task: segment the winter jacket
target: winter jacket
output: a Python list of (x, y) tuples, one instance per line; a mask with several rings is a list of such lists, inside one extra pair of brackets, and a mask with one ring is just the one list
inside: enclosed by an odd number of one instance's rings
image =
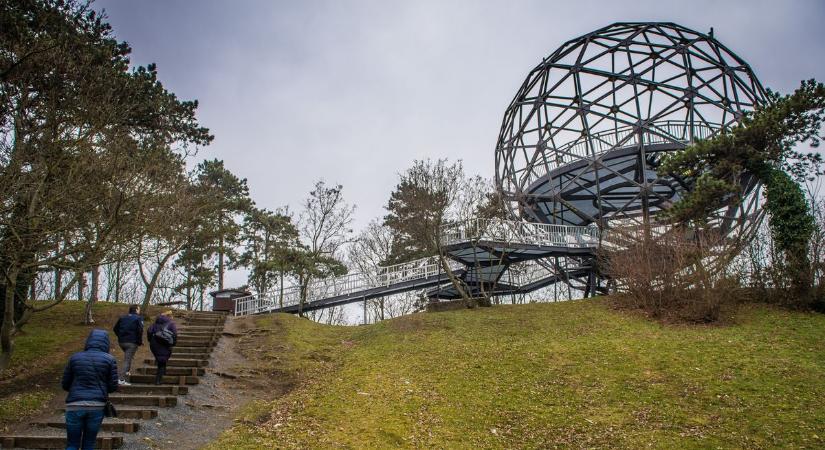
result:
[(135, 314), (129, 314), (119, 318), (113, 329), (114, 332), (117, 337), (120, 344), (127, 343), (132, 343), (139, 346), (143, 344), (143, 330), (144, 328), (142, 316)]
[[(147, 331), (147, 338), (149, 342), (150, 348), (157, 361), (166, 362), (171, 356), (172, 352), (172, 348), (177, 342), (177, 330), (176, 325), (169, 316), (159, 315), (156, 320), (155, 323), (151, 325)], [(155, 338), (154, 333), (164, 328), (167, 323), (174, 336), (174, 342), (170, 345), (161, 339)]]
[(108, 333), (101, 329), (93, 329), (87, 338), (84, 351), (73, 354), (70, 358), (65, 368), (62, 380), (62, 388), (68, 392), (66, 403), (81, 401), (92, 401), (105, 402), (108, 398), (108, 394), (117, 390), (118, 384), (117, 360), (109, 354), (110, 346)]

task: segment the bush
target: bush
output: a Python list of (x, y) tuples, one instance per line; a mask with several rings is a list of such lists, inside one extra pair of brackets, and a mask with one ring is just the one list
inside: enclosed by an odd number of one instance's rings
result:
[(642, 310), (656, 318), (694, 322), (712, 322), (717, 320), (724, 305), (742, 299), (743, 291), (738, 277), (729, 273), (726, 266), (735, 250), (725, 241), (705, 230), (689, 232), (675, 228), (658, 235), (651, 233), (646, 237), (641, 233), (622, 236), (625, 245), (619, 245), (615, 242), (604, 245), (599, 258), (602, 270), (614, 283), (618, 305)]

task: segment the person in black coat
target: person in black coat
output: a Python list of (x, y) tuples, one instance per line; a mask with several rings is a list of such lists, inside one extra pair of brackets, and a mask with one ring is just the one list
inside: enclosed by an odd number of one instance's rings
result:
[[(149, 341), (150, 349), (154, 356), (156, 361), (157, 368), (155, 384), (159, 385), (162, 381), (162, 377), (165, 375), (167, 363), (172, 354), (172, 349), (177, 341), (177, 330), (176, 325), (172, 319), (172, 311), (166, 311), (157, 317), (155, 321), (147, 331), (147, 340)], [(170, 343), (162, 339), (158, 336), (165, 328), (172, 332), (172, 342)]]
[(118, 339), (118, 343), (124, 354), (124, 362), (119, 371), (119, 383), (123, 385), (130, 385), (125, 380), (130, 371), (132, 360), (139, 346), (143, 345), (143, 330), (144, 328), (143, 319), (140, 315), (140, 309), (138, 305), (130, 305), (128, 314), (119, 318), (113, 329), (114, 332)]
[(66, 399), (67, 450), (86, 449), (94, 449), (96, 438), (104, 416), (104, 407), (108, 399), (108, 394), (116, 391), (118, 387), (117, 361), (110, 353), (110, 345), (108, 333), (100, 329), (93, 329), (87, 338), (84, 351), (73, 354), (66, 365), (62, 379), (62, 388), (68, 392)]

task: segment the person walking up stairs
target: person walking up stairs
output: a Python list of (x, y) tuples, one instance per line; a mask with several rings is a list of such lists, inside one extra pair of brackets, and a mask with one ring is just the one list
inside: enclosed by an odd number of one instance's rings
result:
[[(103, 419), (95, 448), (107, 450), (122, 447), (126, 436), (135, 436), (128, 441), (141, 442), (141, 421), (159, 420), (159, 408), (174, 408), (178, 403), (178, 397), (189, 394), (189, 389), (199, 384), (200, 377), (204, 375), (213, 349), (220, 339), (226, 318), (224, 313), (179, 311), (181, 322), (176, 328), (176, 344), (166, 360), (166, 368), (160, 370), (156, 359), (144, 359), (145, 366), (131, 370), (131, 374), (126, 376), (128, 383), (119, 385), (116, 393), (109, 395), (109, 399), (117, 408), (117, 417)], [(0, 449), (65, 449), (67, 444), (63, 416), (64, 410), (59, 410), (53, 418), (33, 423), (30, 432), (0, 437)]]

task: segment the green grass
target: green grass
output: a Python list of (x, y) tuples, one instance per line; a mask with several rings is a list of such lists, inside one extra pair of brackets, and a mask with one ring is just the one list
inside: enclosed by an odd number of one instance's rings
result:
[(278, 315), (258, 319), (257, 325), (272, 331), (257, 336), (256, 368), (294, 383), (292, 391), (268, 403), (256, 402), (234, 428), (224, 433), (210, 448), (377, 448), (408, 447), (446, 448), (647, 447), (662, 448), (825, 447), (825, 315), (788, 312), (764, 306), (743, 306), (728, 326), (683, 326), (665, 325), (611, 309), (601, 300), (522, 305), (409, 316), (365, 327), (349, 328), (323, 326), (290, 316)]
[(96, 321), (95, 325), (82, 325), (85, 302), (67, 301), (43, 312), (36, 313), (14, 340), (14, 350), (10, 367), (0, 374), (0, 429), (14, 422), (24, 420), (41, 411), (60, 390), (59, 378), (69, 355), (82, 350), (85, 339), (92, 328), (102, 328), (109, 331), (112, 345), (116, 347), (116, 341), (111, 329), (118, 316), (126, 312), (127, 306), (123, 304), (101, 302), (94, 304), (93, 315)]

